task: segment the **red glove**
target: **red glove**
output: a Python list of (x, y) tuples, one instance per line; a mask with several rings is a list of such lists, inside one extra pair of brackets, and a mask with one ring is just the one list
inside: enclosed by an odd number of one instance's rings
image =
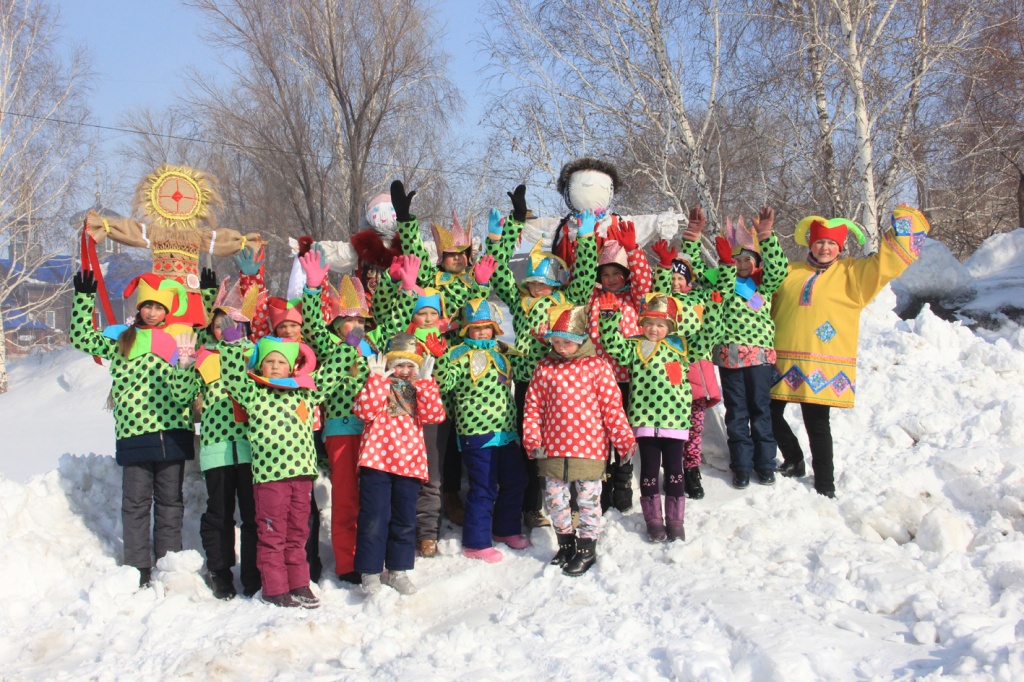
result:
[(598, 298), (599, 307), (601, 311), (616, 311), (620, 309), (620, 302), (618, 298), (614, 293), (608, 292), (603, 292)]
[(758, 240), (761, 241), (768, 239), (772, 233), (774, 218), (774, 211), (772, 208), (765, 206), (760, 211), (758, 218), (752, 219), (752, 224), (756, 232)]
[(530, 330), (530, 334), (537, 340), (542, 343), (547, 343), (545, 337), (549, 330), (549, 326), (546, 322), (541, 324), (535, 328)]
[(722, 265), (734, 265), (735, 263), (732, 252), (732, 248), (728, 240), (725, 237), (719, 236), (715, 239), (716, 250)]
[(415, 291), (417, 287), (416, 282), (421, 261), (420, 257), (413, 255), (407, 255), (401, 275), (402, 287), (411, 291)]
[(695, 241), (699, 239), (706, 225), (706, 218), (701, 206), (692, 207), (689, 213), (687, 227), (683, 234), (683, 239), (687, 241)]
[(711, 301), (716, 303), (721, 304), (723, 300), (721, 293), (718, 291), (713, 291), (710, 297)]
[(490, 255), (484, 255), (477, 263), (474, 267), (474, 276), (477, 283), (481, 285), (487, 284), (497, 267), (497, 261)]
[(670, 247), (666, 240), (660, 240), (651, 247), (653, 251), (659, 258), (659, 266), (666, 269), (671, 268), (672, 262), (678, 255), (678, 249), (674, 247)]
[(445, 352), (447, 347), (447, 343), (435, 333), (431, 333), (425, 340), (425, 345), (430, 354), (436, 357), (441, 357)]
[(637, 248), (636, 233), (633, 221), (626, 221), (619, 224), (617, 242), (628, 252), (632, 252)]
[(388, 269), (389, 276), (394, 281), (401, 281), (402, 277), (402, 273), (405, 265), (406, 256), (402, 255), (394, 257)]
[(306, 254), (310, 249), (315, 240), (312, 237), (307, 235), (303, 235), (298, 238), (298, 254), (300, 257)]

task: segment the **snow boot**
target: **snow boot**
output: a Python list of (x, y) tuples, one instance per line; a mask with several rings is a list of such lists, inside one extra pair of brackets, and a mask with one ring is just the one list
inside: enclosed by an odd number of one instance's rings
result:
[(150, 586), (151, 582), (151, 568), (137, 568), (140, 574), (139, 585), (140, 588), (145, 588)]
[(407, 571), (389, 571), (387, 584), (402, 595), (410, 595), (417, 592), (417, 588), (412, 582)]
[(549, 564), (551, 565), (563, 567), (573, 559), (576, 553), (576, 538), (575, 534), (557, 534), (559, 548), (558, 552)]
[(685, 502), (685, 496), (666, 496), (665, 501), (665, 513), (667, 538), (669, 541), (680, 540), (685, 540), (684, 522)]
[(632, 508), (633, 500), (633, 492), (632, 488), (633, 474), (634, 469), (632, 461), (627, 462), (622, 462), (612, 466), (612, 505), (621, 512), (624, 513)]
[(472, 559), (482, 560), (488, 563), (496, 563), (501, 561), (503, 557), (502, 553), (493, 547), (476, 549), (463, 548), (462, 552), (465, 557)]
[(364, 593), (368, 596), (373, 596), (379, 593), (382, 589), (381, 574), (377, 573), (368, 573), (361, 576), (361, 587)]
[(226, 568), (211, 572), (211, 586), (213, 594), (218, 600), (229, 600), (235, 597), (237, 594), (234, 584), (234, 580), (232, 572), (230, 568)]
[(693, 499), (703, 499), (705, 492), (702, 486), (701, 475), (699, 467), (694, 467), (684, 470), (684, 485), (685, 495)]
[(775, 484), (776, 480), (774, 470), (757, 470), (756, 474), (760, 485), (770, 486)]
[(527, 536), (523, 534), (515, 534), (517, 535), (501, 536), (492, 536), (492, 540), (495, 542), (502, 543), (513, 549), (520, 550), (528, 548), (533, 545)]
[(290, 593), (281, 593), (283, 594), (270, 596), (263, 595), (262, 600), (265, 603), (275, 606), (292, 608), (290, 607), (300, 607), (301, 605), (299, 601)]
[(776, 469), (781, 476), (789, 478), (798, 478), (806, 475), (806, 469), (805, 460), (802, 459), (796, 462), (784, 462)]
[(458, 492), (447, 492), (443, 494), (443, 507), (445, 515), (455, 526), (463, 526), (465, 518), (465, 509)]
[(361, 574), (356, 571), (352, 571), (347, 573), (342, 574), (338, 574), (338, 579), (342, 582), (358, 585), (361, 584)]
[(565, 564), (562, 568), (563, 573), (570, 576), (577, 577), (584, 574), (593, 566), (596, 561), (596, 539), (592, 538), (577, 538), (576, 545), (576, 553), (572, 560)]
[(291, 596), (297, 601), (302, 608), (313, 609), (320, 607), (320, 601), (311, 590), (309, 586), (304, 586), (290, 591)]
[(663, 542), (667, 539), (665, 524), (662, 509), (661, 495), (656, 494), (652, 496), (641, 496), (640, 501), (644, 519), (646, 524), (647, 535), (649, 540), (656, 543)]
[(421, 539), (417, 541), (418, 549), (418, 554), (424, 558), (431, 558), (436, 556), (438, 552), (438, 544), (437, 540), (431, 539)]
[(530, 528), (551, 527), (551, 520), (540, 510), (530, 510), (523, 513), (525, 527)]

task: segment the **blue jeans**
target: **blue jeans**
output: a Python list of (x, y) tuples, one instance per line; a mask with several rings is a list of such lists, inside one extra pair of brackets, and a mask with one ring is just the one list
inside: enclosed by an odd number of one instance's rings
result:
[(725, 411), (725, 421), (730, 452), (730, 468), (735, 472), (748, 472), (752, 469), (759, 471), (773, 471), (776, 467), (775, 456), (777, 448), (773, 433), (770, 406), (770, 391), (774, 366), (766, 364), (738, 369), (719, 367)]
[(354, 570), (360, 573), (379, 574), (385, 567), (390, 571), (412, 570), (414, 564), (415, 554), (416, 504), (421, 486), (421, 480), (363, 467), (359, 468), (359, 512), (357, 522), (357, 537)]
[(498, 447), (480, 447), (492, 438), (493, 433), (477, 436), (459, 437), (463, 462), (469, 478), (469, 489), (466, 497), (462, 544), (466, 549), (484, 549), (492, 546), (492, 535), (500, 537), (521, 534), (521, 517), (524, 492), (527, 486), (527, 473), (519, 451), (519, 444), (514, 442)]

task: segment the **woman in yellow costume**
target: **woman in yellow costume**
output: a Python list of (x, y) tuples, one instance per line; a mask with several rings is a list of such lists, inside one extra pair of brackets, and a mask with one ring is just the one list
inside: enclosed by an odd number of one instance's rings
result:
[(796, 242), (810, 249), (805, 262), (790, 262), (789, 275), (774, 295), (771, 313), (776, 325), (775, 346), (779, 376), (771, 391), (771, 414), (774, 434), (785, 462), (778, 469), (783, 476), (796, 477), (806, 475), (804, 456), (796, 437), (783, 416), (787, 402), (800, 403), (810, 445), (816, 492), (831, 498), (835, 496), (833, 448), (829, 419), (830, 408), (850, 408), (854, 407), (860, 313), (891, 279), (896, 278), (919, 257), (923, 241), (930, 229), (928, 221), (918, 210), (902, 204), (892, 212), (890, 229), (883, 234), (879, 250), (865, 259), (840, 259), (848, 232), (853, 232), (861, 245), (866, 240), (858, 225), (842, 218), (829, 220), (814, 215), (798, 222), (795, 234)]
[(217, 227), (215, 209), (223, 205), (214, 177), (188, 167), (164, 164), (141, 182), (136, 191), (133, 209), (140, 218), (106, 219), (94, 211), (87, 213), (85, 229), (97, 243), (109, 238), (123, 245), (150, 249), (153, 254), (153, 273), (176, 280), (183, 285), (188, 293), (188, 309), (167, 318), (168, 323), (175, 322), (192, 326), (204, 326), (206, 314), (200, 294), (199, 255), (204, 252), (219, 257), (231, 256), (248, 245), (257, 250), (262, 243), (258, 233), (242, 234), (234, 230)]

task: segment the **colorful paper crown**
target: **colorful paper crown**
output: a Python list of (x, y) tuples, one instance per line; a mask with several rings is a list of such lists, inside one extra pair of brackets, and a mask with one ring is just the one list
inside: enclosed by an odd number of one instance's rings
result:
[(302, 307), (300, 299), (287, 300), (279, 297), (269, 297), (267, 304), (269, 317), (272, 331), (276, 330), (279, 325), (284, 322), (290, 321), (300, 325), (302, 324)]
[(424, 356), (427, 351), (425, 347), (414, 335), (405, 333), (399, 333), (389, 339), (385, 346), (385, 355), (389, 364), (399, 360), (403, 360), (413, 362), (418, 366), (422, 365)]
[(348, 275), (344, 275), (338, 290), (338, 296), (330, 296), (331, 310), (331, 319), (333, 320), (339, 317), (356, 317), (369, 318), (370, 314), (367, 308), (365, 292), (361, 281)]
[(525, 275), (522, 281), (524, 284), (530, 282), (538, 282), (554, 287), (559, 287), (565, 284), (568, 278), (566, 264), (562, 259), (549, 252), (541, 251), (542, 240), (538, 240), (530, 252)]
[(584, 343), (587, 339), (589, 320), (588, 309), (584, 306), (573, 306), (569, 304), (552, 305), (548, 310), (549, 320), (549, 329), (544, 338), (561, 337), (580, 344)]
[(236, 322), (251, 322), (255, 313), (260, 292), (258, 287), (250, 287), (243, 298), (240, 287), (241, 280), (236, 280), (233, 286), (229, 287), (230, 277), (225, 277), (222, 281), (216, 297), (205, 324), (209, 326), (212, 322), (217, 312), (223, 312)]
[(472, 245), (471, 238), (472, 222), (465, 230), (461, 225), (454, 211), (453, 212), (452, 228), (449, 230), (436, 223), (431, 225), (433, 236), (437, 251), (439, 262), (444, 253), (459, 253), (470, 249)]
[(316, 363), (315, 355), (308, 345), (298, 342), (273, 336), (265, 336), (258, 340), (249, 358), (248, 365), (250, 370), (257, 370), (270, 352), (277, 352), (284, 356), (292, 373), (296, 372), (296, 365), (301, 355), (303, 359), (302, 366), (302, 374), (309, 374), (315, 369)]
[(753, 227), (748, 229), (745, 225), (741, 214), (734, 225), (731, 219), (727, 217), (724, 235), (729, 242), (732, 249), (733, 256), (737, 256), (744, 250), (748, 251), (757, 258), (759, 263), (761, 259), (761, 252), (758, 238)]
[(443, 315), (443, 302), (440, 290), (429, 287), (425, 287), (422, 291), (418, 298), (414, 308), (413, 315), (424, 308), (432, 308), (438, 311), (439, 315)]
[(162, 277), (153, 273), (145, 273), (134, 278), (125, 289), (123, 295), (126, 299), (138, 289), (137, 308), (141, 308), (145, 302), (156, 302), (164, 306), (170, 315), (183, 316), (188, 306), (188, 299), (187, 292), (183, 285), (173, 279)]
[(598, 260), (598, 267), (606, 265), (617, 265), (629, 273), (628, 256), (626, 250), (615, 240), (605, 240)]
[(828, 239), (837, 243), (841, 252), (844, 248), (846, 239), (849, 233), (852, 232), (860, 245), (865, 244), (866, 238), (864, 232), (855, 222), (842, 218), (835, 218), (828, 220), (819, 216), (808, 216), (801, 220), (795, 228), (794, 237), (796, 243), (802, 246), (809, 246), (821, 239)]
[(662, 293), (647, 293), (637, 321), (642, 324), (645, 319), (657, 319), (666, 320), (669, 324), (669, 332), (675, 332), (683, 305), (678, 299)]
[(499, 325), (502, 320), (500, 309), (494, 304), (482, 298), (469, 299), (463, 311), (464, 320), (460, 334), (465, 337), (469, 329), (490, 326), (493, 330), (495, 336), (500, 336), (502, 331)]

